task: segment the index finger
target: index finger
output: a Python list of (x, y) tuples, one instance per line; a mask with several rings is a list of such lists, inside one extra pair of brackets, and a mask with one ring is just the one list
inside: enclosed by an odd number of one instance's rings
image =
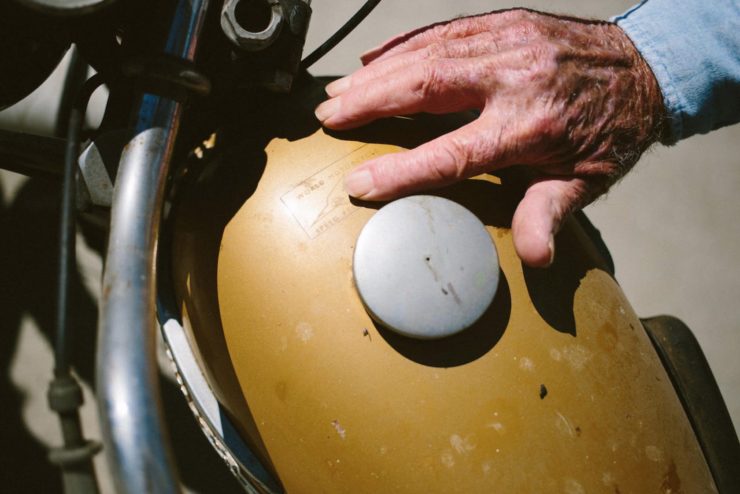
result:
[(411, 150), (384, 155), (364, 163), (356, 168), (345, 177), (345, 189), (351, 196), (366, 200), (387, 200), (423, 190), (437, 188), (489, 171), (511, 165), (513, 156), (510, 149), (515, 140), (509, 134), (509, 129), (495, 124), (495, 119), (483, 115), (471, 123)]
[(360, 126), (382, 117), (410, 114), (422, 112), (437, 113), (448, 113), (482, 107), (485, 101), (484, 87), (488, 87), (487, 81), (495, 78), (494, 71), (488, 70), (492, 62), (475, 59), (446, 60), (428, 60), (411, 66), (407, 69), (400, 69), (384, 77), (382, 81), (372, 80), (364, 84), (352, 87), (341, 94), (328, 100), (317, 107), (316, 116), (324, 126), (334, 129), (346, 129)]

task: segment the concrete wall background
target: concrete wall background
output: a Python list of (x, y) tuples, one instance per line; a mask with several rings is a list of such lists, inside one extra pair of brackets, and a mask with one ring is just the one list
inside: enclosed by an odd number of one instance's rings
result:
[[(740, 428), (740, 339), (740, 266), (737, 261), (740, 247), (740, 126), (736, 125), (705, 136), (692, 137), (671, 148), (657, 147), (645, 155), (635, 168), (610, 194), (585, 210), (601, 232), (615, 259), (617, 278), (639, 315), (673, 314), (681, 318), (692, 328), (705, 351), (729, 408), (736, 428)], [(56, 473), (43, 465), (42, 447), (60, 443), (57, 422), (46, 410), (45, 391), (51, 371), (51, 353), (46, 329), (32, 311), (25, 312), (16, 326), (2, 330), (12, 332), (13, 338), (6, 338), (8, 379), (14, 398), (8, 404), (19, 409), (6, 420), (3, 413), (2, 439), (10, 427), (25, 428), (22, 438), (36, 444), (24, 453), (0, 451), (5, 471), (11, 472), (18, 489), (9, 492), (32, 492), (39, 482), (45, 486), (44, 492), (55, 492)], [(426, 0), (384, 1), (348, 39), (313, 67), (314, 74), (344, 74), (359, 66), (358, 54), (399, 32), (459, 15), (476, 13), (516, 5), (503, 1), (459, 0), (452, 2)], [(191, 422), (184, 404), (165, 380), (169, 414), (182, 439), (178, 461), (193, 492), (239, 492)], [(20, 104), (0, 113), (0, 127), (44, 133), (50, 132), (57, 106), (56, 91), (64, 75), (61, 68), (40, 90)], [(22, 243), (38, 226), (38, 216), (28, 215), (25, 230), (6, 213), (20, 214), (12, 207), (23, 194), (33, 194), (40, 204), (55, 198), (45, 188), (31, 187), (22, 177), (0, 171), (0, 226), (14, 225), (17, 230), (0, 230), (1, 243)], [(306, 53), (331, 34), (362, 4), (361, 0), (313, 0), (314, 13)], [(527, 1), (517, 4), (553, 12), (606, 19), (625, 10), (633, 2), (618, 0), (593, 1)], [(97, 297), (101, 260), (90, 246), (82, 242), (77, 250), (82, 265), (82, 282), (93, 299)], [(88, 387), (88, 404), (83, 414), (90, 437), (100, 437)], [(34, 255), (53, 252), (55, 247), (30, 243), (31, 255), (26, 261), (34, 264)], [(102, 461), (96, 463), (102, 471), (104, 492), (113, 492)], [(92, 119), (99, 118), (103, 91), (92, 111)], [(3, 282), (24, 286), (20, 280), (1, 277)], [(52, 298), (30, 298), (44, 304), (53, 304)]]

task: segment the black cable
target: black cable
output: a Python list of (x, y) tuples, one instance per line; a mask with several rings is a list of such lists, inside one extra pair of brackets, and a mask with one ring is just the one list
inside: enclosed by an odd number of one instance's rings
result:
[(79, 52), (77, 46), (73, 44), (70, 50), (69, 62), (60, 100), (59, 108), (55, 125), (55, 137), (64, 138), (67, 134), (71, 109), (74, 104), (77, 93), (87, 79), (88, 65)]
[(379, 4), (381, 0), (367, 0), (365, 3), (346, 23), (327, 40), (301, 61), (300, 68), (306, 70), (343, 40), (350, 32), (356, 28), (358, 24), (364, 20), (375, 7)]
[(86, 81), (81, 87), (69, 114), (69, 123), (67, 129), (67, 139), (65, 151), (65, 164), (63, 180), (60, 227), (59, 250), (59, 266), (57, 294), (56, 330), (54, 351), (55, 363), (54, 372), (57, 377), (68, 375), (70, 370), (70, 363), (67, 344), (68, 337), (67, 333), (70, 278), (70, 267), (74, 265), (76, 228), (75, 221), (75, 183), (80, 144), (80, 137), (82, 130), (86, 108), (92, 94), (103, 82), (103, 78), (96, 74)]

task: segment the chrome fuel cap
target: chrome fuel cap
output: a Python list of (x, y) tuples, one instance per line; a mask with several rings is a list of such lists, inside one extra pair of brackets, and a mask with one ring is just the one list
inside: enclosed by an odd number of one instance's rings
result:
[(381, 208), (366, 224), (358, 237), (353, 260), (353, 268), (356, 287), (367, 310), (378, 323), (394, 331), (413, 338), (430, 339), (446, 337), (466, 329), (480, 318), (493, 300), (499, 282), (499, 264), (496, 249), (486, 228), (472, 212), (455, 202), (440, 197), (419, 195), (400, 199)]

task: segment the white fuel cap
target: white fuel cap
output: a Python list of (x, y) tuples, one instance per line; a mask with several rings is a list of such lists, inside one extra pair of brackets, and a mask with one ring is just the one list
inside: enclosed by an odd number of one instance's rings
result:
[(378, 323), (405, 336), (423, 339), (430, 339), (446, 337), (466, 329), (480, 318), (493, 300), (499, 282), (499, 264), (496, 249), (486, 228), (472, 212), (455, 202), (440, 197), (419, 195), (400, 199), (381, 208), (368, 222), (359, 235), (354, 253), (353, 268), (356, 287), (367, 310)]

